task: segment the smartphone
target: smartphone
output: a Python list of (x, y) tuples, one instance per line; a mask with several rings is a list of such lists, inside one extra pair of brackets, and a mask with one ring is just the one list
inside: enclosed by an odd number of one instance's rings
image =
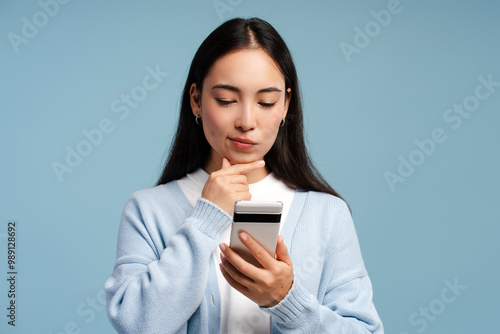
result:
[(270, 255), (274, 257), (278, 238), (282, 211), (283, 209), (283, 203), (279, 201), (237, 201), (234, 205), (232, 225), (230, 239), (230, 248), (240, 255), (244, 259), (248, 262), (260, 267), (260, 263), (256, 260), (248, 249), (239, 239), (239, 234), (244, 231), (253, 237)]

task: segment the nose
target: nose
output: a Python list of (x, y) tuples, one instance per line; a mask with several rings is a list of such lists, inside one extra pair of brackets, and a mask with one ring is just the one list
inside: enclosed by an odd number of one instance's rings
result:
[(243, 104), (238, 112), (238, 116), (235, 121), (235, 127), (245, 132), (252, 130), (256, 127), (256, 122), (255, 111), (251, 105), (249, 104)]

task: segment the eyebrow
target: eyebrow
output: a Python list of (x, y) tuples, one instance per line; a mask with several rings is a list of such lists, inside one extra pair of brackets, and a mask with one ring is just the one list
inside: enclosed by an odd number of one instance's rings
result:
[[(212, 89), (226, 89), (235, 92), (240, 93), (241, 91), (239, 88), (231, 85), (223, 84), (220, 84), (213, 86)], [(257, 93), (276, 92), (281, 92), (281, 90), (276, 87), (268, 87), (266, 88), (260, 89)]]

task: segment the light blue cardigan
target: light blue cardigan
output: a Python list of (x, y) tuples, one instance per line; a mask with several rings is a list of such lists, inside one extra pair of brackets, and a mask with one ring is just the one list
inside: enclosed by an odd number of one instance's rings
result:
[[(172, 182), (133, 193), (124, 207), (118, 234), (117, 259), (112, 274), (105, 283), (108, 316), (115, 329), (120, 333), (159, 333), (220, 333), (220, 297), (212, 252), (217, 248), (222, 234), (231, 224), (231, 217), (217, 206), (204, 199), (199, 199), (194, 209), (176, 182)], [(372, 286), (364, 266), (355, 230), (348, 207), (341, 199), (325, 193), (296, 191), (290, 211), (281, 231), (293, 262), (294, 272), (294, 282), (288, 294), (277, 306), (262, 309), (272, 316), (272, 333), (383, 333), (383, 327), (372, 301)]]

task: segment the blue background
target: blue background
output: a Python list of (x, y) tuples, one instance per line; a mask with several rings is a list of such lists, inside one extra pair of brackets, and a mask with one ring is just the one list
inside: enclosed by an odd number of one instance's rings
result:
[[(37, 1), (2, 1), (0, 5), (0, 47), (1, 137), (0, 238), (2, 278), (0, 287), (1, 333), (112, 333), (102, 301), (103, 284), (113, 269), (120, 214), (131, 192), (153, 186), (160, 174), (176, 124), (182, 87), (195, 51), (206, 36), (227, 18), (257, 16), (269, 21), (285, 39), (295, 59), (302, 88), (307, 140), (312, 157), (327, 180), (342, 194), (351, 207), (367, 269), (374, 285), (374, 301), (387, 333), (497, 333), (496, 319), (500, 310), (498, 224), (499, 155), (500, 87), (496, 87), (456, 129), (442, 118), (449, 109), (474, 95), (480, 76), (500, 83), (500, 4), (496, 1), (402, 0), (387, 25), (378, 27), (371, 11), (387, 10), (389, 1), (278, 1), (221, 0), (227, 11), (218, 11), (214, 1), (73, 1), (50, 8), (52, 16), (38, 13), (44, 10)], [(7, 326), (7, 221), (17, 220), (18, 274), (17, 327)], [(67, 145), (74, 149), (85, 137), (81, 131), (94, 129), (107, 117), (114, 126), (79, 164), (59, 180), (52, 166), (54, 162), (65, 164)], [(123, 120), (111, 109), (112, 102), (141, 85), (148, 66), (169, 73)], [(421, 158), (413, 172), (391, 188), (386, 178), (386, 172), (398, 173), (399, 159)], [(435, 128), (441, 128), (447, 140), (436, 144), (431, 155), (418, 154), (415, 140), (428, 139)], [(370, 43), (346, 57), (341, 48), (342, 42), (355, 46), (356, 27), (364, 31), (368, 23)], [(20, 44), (12, 43), (13, 33), (22, 39), (25, 22), (39, 22), (38, 30)], [(452, 302), (444, 302), (441, 293), (454, 280), (461, 286)], [(427, 318), (420, 313), (425, 307), (430, 311)]]

